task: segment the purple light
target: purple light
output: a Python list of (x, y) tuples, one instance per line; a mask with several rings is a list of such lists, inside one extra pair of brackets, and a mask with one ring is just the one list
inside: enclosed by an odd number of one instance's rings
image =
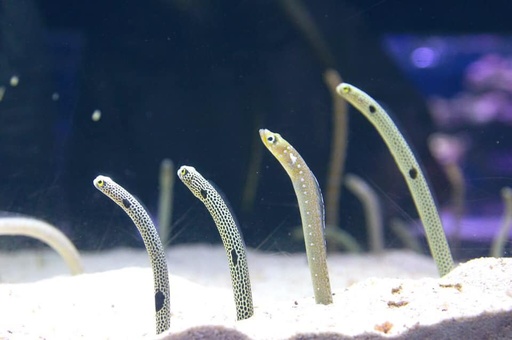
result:
[[(500, 229), (502, 222), (502, 216), (464, 216), (460, 222), (459, 236), (461, 240), (470, 241), (487, 242), (491, 242), (497, 234)], [(457, 223), (454, 215), (447, 211), (442, 211), (440, 215), (443, 225), (443, 227), (447, 237), (451, 237), (455, 236)], [(420, 227), (422, 221), (417, 221), (414, 225), (414, 232), (420, 235), (424, 235), (424, 229)], [(512, 230), (509, 233), (509, 238), (512, 238)]]
[(428, 47), (419, 47), (414, 50), (411, 54), (411, 60), (412, 64), (418, 68), (429, 68), (435, 66), (437, 63), (438, 57), (436, 52), (432, 48)]

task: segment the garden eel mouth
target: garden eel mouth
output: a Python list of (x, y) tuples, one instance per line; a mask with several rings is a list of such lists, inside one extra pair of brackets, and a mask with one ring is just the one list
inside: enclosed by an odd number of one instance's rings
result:
[(411, 149), (393, 121), (383, 108), (371, 97), (361, 90), (347, 83), (341, 83), (337, 88), (338, 94), (349, 102), (365, 116), (377, 130), (385, 142), (396, 162), (410, 190), (424, 228), (428, 244), (433, 257), (438, 269), (439, 274), (442, 276), (450, 272), (454, 265), (452, 257), (437, 209), (429, 187), (421, 169)]
[(156, 332), (159, 334), (169, 329), (170, 325), (170, 295), (169, 280), (166, 257), (162, 244), (155, 227), (151, 219), (146, 211), (140, 203), (127, 191), (121, 186), (108, 177), (104, 176), (98, 176), (93, 182), (94, 186), (121, 207), (128, 215), (132, 220), (140, 233), (149, 256), (153, 273), (154, 283), (154, 291), (156, 318)]
[(193, 167), (189, 166), (182, 166), (178, 169), (177, 174), (180, 179), (199, 200), (204, 204), (211, 215), (218, 229), (227, 255), (231, 277), (237, 316), (237, 320), (243, 320), (253, 316), (253, 307), (251, 287), (248, 267), (245, 247), (239, 227), (230, 209), (220, 193)]
[(292, 182), (296, 195), (299, 207), (302, 223), (307, 258), (314, 290), (315, 299), (316, 303), (323, 304), (328, 304), (332, 303), (332, 296), (326, 258), (326, 249), (324, 233), (325, 224), (324, 205), (320, 188), (315, 177), (301, 156), (280, 134), (272, 132), (266, 129), (260, 129), (259, 131), (262, 142), (281, 164), (288, 174)]

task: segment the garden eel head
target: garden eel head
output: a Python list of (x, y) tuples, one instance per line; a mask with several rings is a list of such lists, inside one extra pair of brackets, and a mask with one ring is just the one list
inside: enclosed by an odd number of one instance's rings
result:
[(194, 195), (201, 200), (205, 199), (205, 193), (208, 188), (204, 185), (209, 183), (198, 173), (194, 167), (188, 166), (182, 166), (178, 169), (177, 174), (180, 179), (190, 190)]
[[(366, 107), (370, 104), (361, 97), (363, 96), (357, 95), (357, 89), (354, 89), (354, 86), (344, 83), (342, 83), (337, 86), (336, 90), (340, 96), (344, 98), (358, 108), (359, 107), (355, 105), (361, 105), (365, 107)], [(370, 113), (375, 113), (376, 110), (374, 105), (370, 105), (369, 109)], [(345, 96), (350, 94), (350, 97)]]
[(260, 129), (259, 131), (261, 139), (263, 143), (267, 148), (278, 160), (286, 168), (285, 163), (290, 168), (294, 167), (297, 160), (297, 156), (298, 154), (288, 142), (278, 133), (274, 133), (269, 130), (265, 129)]
[(99, 190), (116, 201), (121, 201), (122, 199), (119, 194), (116, 194), (117, 190), (116, 189), (111, 178), (109, 177), (100, 175), (95, 178), (93, 182), (94, 186)]
[(351, 92), (351, 87), (347, 84), (340, 84), (339, 86), (338, 84), (337, 91), (339, 93), (347, 93), (347, 94)]

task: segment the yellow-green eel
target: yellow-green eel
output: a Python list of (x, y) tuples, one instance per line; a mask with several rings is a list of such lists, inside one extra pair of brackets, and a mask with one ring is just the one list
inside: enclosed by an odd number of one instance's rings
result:
[(204, 204), (211, 215), (218, 229), (227, 255), (232, 283), (237, 316), (237, 320), (243, 320), (253, 316), (253, 307), (251, 287), (245, 247), (238, 225), (230, 209), (220, 194), (194, 167), (188, 166), (181, 166), (178, 170), (177, 174), (180, 179), (199, 200)]
[(57, 252), (58, 252), (67, 264), (73, 275), (81, 274), (83, 270), (80, 256), (78, 251), (71, 241), (58, 229), (52, 225), (44, 221), (30, 217), (24, 216), (0, 216), (0, 235), (25, 236), (35, 238), (47, 244)]
[(341, 83), (337, 88), (338, 94), (349, 102), (363, 114), (374, 126), (381, 135), (394, 158), (401, 172), (405, 179), (411, 193), (416, 206), (425, 231), (428, 244), (439, 273), (442, 276), (451, 271), (454, 266), (453, 260), (438, 212), (432, 195), (422, 171), (412, 151), (395, 124), (383, 108), (371, 97), (361, 90), (347, 83)]
[(146, 211), (140, 203), (127, 191), (121, 186), (108, 177), (99, 175), (93, 182), (94, 186), (121, 207), (128, 215), (132, 220), (140, 233), (149, 256), (153, 273), (154, 283), (154, 293), (156, 317), (156, 332), (159, 334), (169, 329), (170, 325), (170, 295), (169, 280), (166, 257), (162, 244), (155, 227), (151, 219)]
[(287, 172), (292, 182), (298, 202), (302, 223), (307, 257), (314, 290), (315, 301), (319, 304), (328, 304), (332, 303), (332, 296), (326, 258), (326, 249), (324, 233), (325, 226), (324, 205), (322, 195), (317, 180), (301, 156), (280, 134), (272, 132), (266, 129), (260, 129), (259, 131), (262, 142), (277, 159)]

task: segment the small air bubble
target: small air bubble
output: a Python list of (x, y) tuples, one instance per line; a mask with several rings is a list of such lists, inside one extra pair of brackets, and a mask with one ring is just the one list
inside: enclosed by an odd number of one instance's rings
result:
[(101, 111), (99, 110), (95, 110), (92, 114), (91, 119), (95, 122), (99, 121), (101, 118)]
[(54, 92), (51, 97), (52, 100), (55, 101), (59, 100), (59, 93), (55, 92)]
[(15, 75), (13, 75), (10, 79), (10, 84), (12, 87), (16, 87), (19, 83), (19, 77)]

